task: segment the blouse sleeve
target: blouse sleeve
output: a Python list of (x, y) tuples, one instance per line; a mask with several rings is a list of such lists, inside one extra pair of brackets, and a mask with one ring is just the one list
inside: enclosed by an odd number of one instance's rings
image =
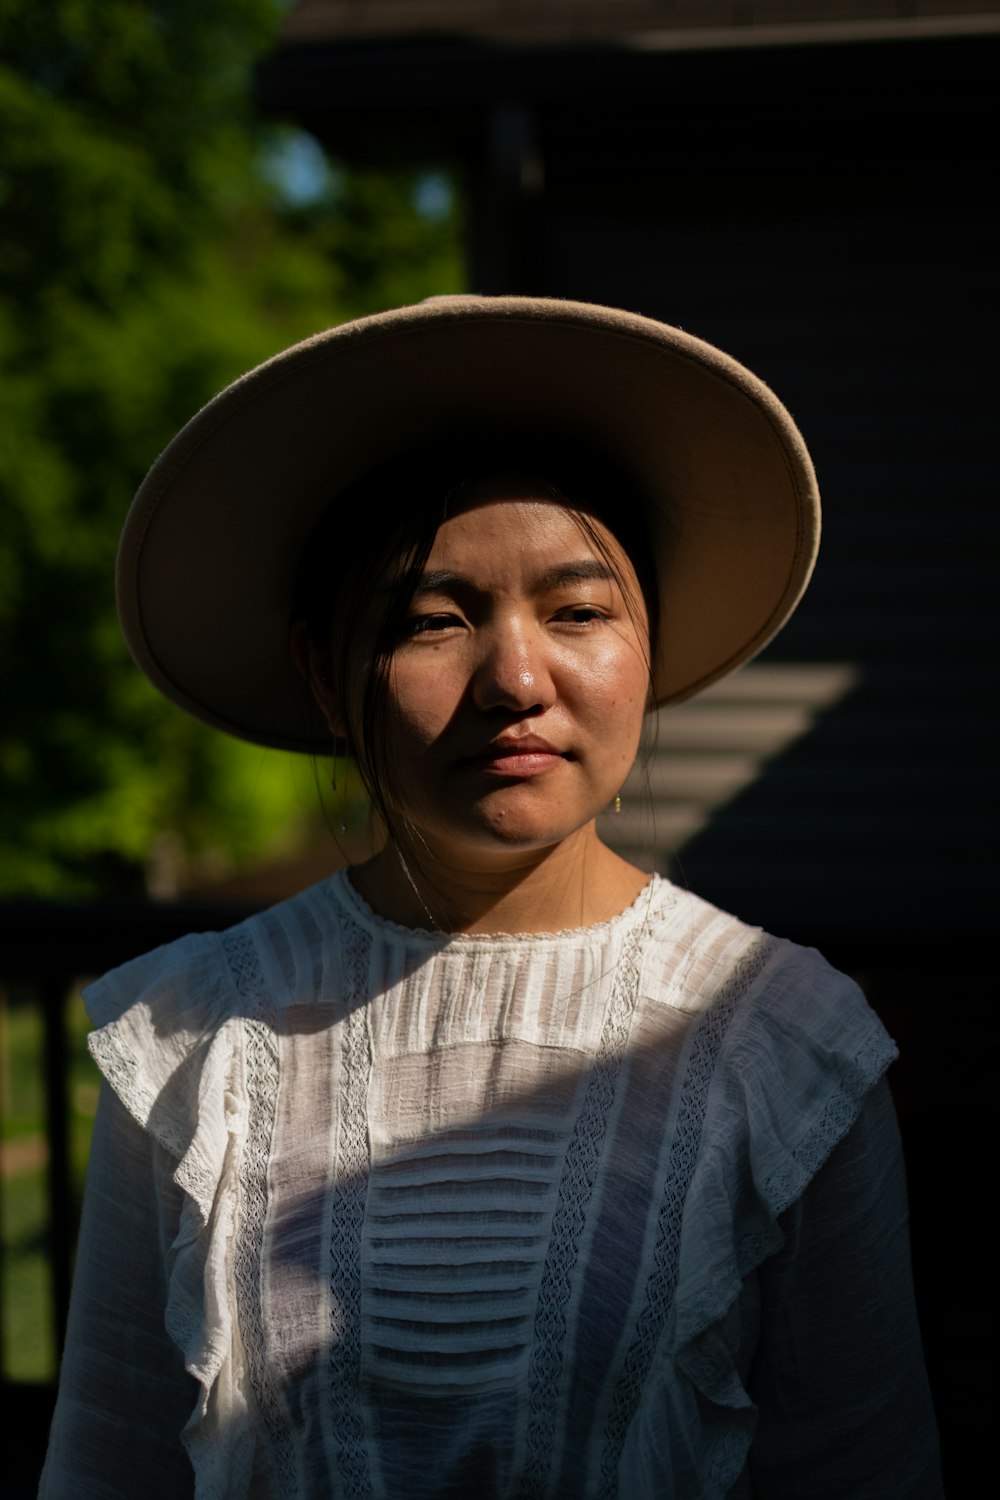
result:
[(65, 1357), (46, 1464), (41, 1481), (40, 1500), (123, 1499), (139, 1494), (152, 1500), (179, 1500), (193, 1493), (193, 1470), (180, 1439), (195, 1402), (196, 1382), (185, 1370), (182, 1354), (165, 1329), (166, 1275), (170, 1247), (177, 1233), (182, 1195), (171, 1179), (174, 1163), (105, 1085), (98, 1110), (81, 1227)]
[(799, 1198), (782, 1214), (783, 1248), (760, 1266), (761, 1334), (748, 1391), (760, 1414), (749, 1466), (758, 1500), (800, 1500), (803, 1495), (843, 1500), (942, 1500), (936, 1431), (914, 1302), (909, 1254), (905, 1182), (898, 1130), (887, 1084), (883, 1080), (873, 1090), (855, 1123)]
[(231, 1249), (247, 1111), (241, 1037), (246, 1020), (237, 1003), (221, 940), (211, 933), (181, 939), (112, 971), (84, 992), (95, 1028), (88, 1045), (106, 1080), (89, 1173), (63, 1370), (41, 1494), (44, 1500), (74, 1497), (176, 1496), (238, 1493), (253, 1460), (253, 1431), (232, 1292)]

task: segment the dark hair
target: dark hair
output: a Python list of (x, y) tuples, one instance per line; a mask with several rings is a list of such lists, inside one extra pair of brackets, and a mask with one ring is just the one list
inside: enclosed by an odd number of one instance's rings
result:
[[(645, 506), (634, 481), (619, 465), (575, 440), (559, 440), (506, 431), (440, 441), (410, 450), (364, 476), (331, 504), (306, 541), (295, 582), (292, 622), (303, 621), (312, 644), (328, 659), (330, 683), (349, 727), (347, 749), (353, 754), (374, 809), (395, 834), (391, 798), (392, 761), (383, 726), (390, 661), (405, 627), (413, 597), (441, 523), (461, 506), (463, 492), (476, 482), (504, 473), (520, 473), (542, 482), (546, 491), (571, 514), (596, 552), (615, 574), (634, 620), (641, 610), (595, 524), (595, 520), (612, 533), (633, 565), (645, 605), (651, 644), (658, 639), (659, 599)], [(358, 631), (349, 627), (365, 617), (371, 622), (369, 653), (359, 659)], [(359, 710), (349, 687), (360, 671), (364, 681)], [(381, 588), (391, 568), (395, 573), (395, 587)]]

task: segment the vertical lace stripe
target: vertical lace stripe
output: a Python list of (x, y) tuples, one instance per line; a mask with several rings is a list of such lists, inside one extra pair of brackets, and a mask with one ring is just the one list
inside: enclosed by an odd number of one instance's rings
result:
[(361, 1394), (361, 1270), (362, 1242), (370, 1166), (370, 1156), (366, 1109), (372, 1065), (367, 1023), (370, 938), (357, 927), (345, 924), (344, 935), (347, 988), (341, 1074), (342, 1088), (332, 1207), (330, 1244), (331, 1276), (330, 1419), (341, 1492), (355, 1500), (374, 1494)]
[(774, 939), (764, 935), (755, 940), (736, 963), (726, 987), (698, 1022), (685, 1075), (675, 1132), (668, 1157), (663, 1193), (658, 1216), (655, 1249), (646, 1287), (644, 1302), (612, 1397), (601, 1461), (601, 1500), (611, 1500), (618, 1495), (618, 1470), (628, 1427), (638, 1409), (658, 1341), (666, 1325), (677, 1282), (683, 1208), (695, 1168), (711, 1083), (723, 1041), (741, 1000), (762, 973), (777, 945)]
[(276, 1110), (278, 1074), (277, 1045), (257, 947), (245, 931), (238, 928), (223, 935), (222, 941), (237, 991), (246, 1004), (247, 1014), (244, 1024), (245, 1069), (248, 1119), (240, 1162), (240, 1221), (234, 1267), (238, 1320), (251, 1384), (271, 1446), (279, 1492), (283, 1500), (296, 1500), (297, 1478), (294, 1454), (270, 1372), (264, 1344), (261, 1275), (264, 1227), (267, 1205), (267, 1177)]
[(518, 1493), (525, 1499), (546, 1494), (552, 1463), (557, 1460), (558, 1405), (560, 1401), (568, 1310), (572, 1297), (577, 1260), (605, 1144), (609, 1116), (613, 1106), (637, 997), (640, 968), (637, 956), (647, 923), (641, 919), (624, 938), (597, 1054), (587, 1076), (582, 1102), (566, 1151), (538, 1297), (528, 1389), (528, 1419), (523, 1483)]

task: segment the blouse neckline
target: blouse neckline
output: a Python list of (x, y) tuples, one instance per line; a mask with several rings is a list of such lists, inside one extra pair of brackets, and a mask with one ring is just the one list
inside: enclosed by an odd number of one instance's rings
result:
[(481, 933), (446, 932), (408, 927), (377, 914), (355, 888), (349, 877), (349, 870), (345, 868), (337, 871), (326, 883), (327, 892), (352, 920), (372, 935), (393, 944), (437, 950), (450, 949), (490, 951), (567, 946), (582, 943), (604, 943), (617, 932), (628, 929), (637, 920), (647, 918), (671, 887), (668, 881), (654, 873), (629, 906), (609, 919), (595, 924), (546, 932), (511, 933), (507, 932)]

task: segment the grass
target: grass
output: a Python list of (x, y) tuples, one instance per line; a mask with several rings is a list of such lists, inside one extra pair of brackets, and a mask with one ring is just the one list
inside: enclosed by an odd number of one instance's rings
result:
[[(17, 1382), (45, 1382), (55, 1380), (58, 1358), (52, 1307), (47, 1239), (48, 1222), (43, 1051), (44, 1027), (40, 1008), (26, 996), (16, 996), (0, 1010), (0, 1079), (2, 1083), (2, 1131), (4, 1167), (0, 1205), (0, 1255), (2, 1259), (2, 1300), (0, 1314), (3, 1338), (3, 1379)], [(74, 993), (67, 1002), (66, 1015), (69, 1068), (72, 1190), (76, 1204), (81, 1200), (100, 1078), (86, 1050), (85, 1039), (90, 1028), (79, 993)]]

